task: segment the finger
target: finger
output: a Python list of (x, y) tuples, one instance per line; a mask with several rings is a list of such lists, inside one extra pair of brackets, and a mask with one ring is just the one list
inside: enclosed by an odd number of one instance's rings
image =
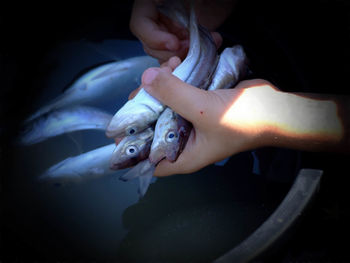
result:
[(166, 67), (168, 67), (172, 69), (172, 72), (179, 64), (180, 66), (181, 61), (179, 57), (175, 56), (172, 57), (167, 61), (160, 65), (161, 68)]
[(206, 109), (207, 97), (206, 92), (188, 84), (182, 81), (174, 75), (159, 68), (149, 68), (142, 74), (142, 84), (146, 91), (169, 107), (189, 121), (193, 123), (203, 114), (203, 109)]
[[(160, 67), (166, 69), (170, 74), (181, 62), (180, 58), (179, 58), (175, 56), (173, 57), (172, 57), (167, 61), (160, 65)], [(129, 100), (133, 99), (135, 97), (142, 87), (143, 86), (139, 86), (138, 88), (134, 90), (129, 94), (128, 99)]]
[(217, 49), (220, 48), (220, 47), (222, 43), (223, 39), (220, 33), (216, 32), (211, 32), (211, 34), (216, 45)]
[(180, 58), (180, 59), (184, 59), (186, 56), (188, 49), (188, 41), (186, 40), (180, 42), (180, 48), (176, 52), (172, 51), (163, 50), (155, 49), (150, 48), (146, 43), (142, 42), (143, 44), (144, 51), (149, 55), (158, 59), (160, 63), (161, 64), (170, 59), (171, 57), (176, 56)]
[(189, 34), (188, 30), (179, 24), (177, 22), (162, 14), (160, 14), (159, 19), (164, 27), (170, 32), (177, 36), (180, 40), (188, 39), (189, 38)]
[(180, 45), (178, 38), (173, 34), (165, 31), (161, 29), (159, 25), (155, 22), (158, 17), (158, 12), (154, 4), (150, 3), (147, 1), (139, 1), (134, 5), (130, 22), (130, 30), (143, 42), (148, 44), (146, 45), (153, 49), (175, 51), (179, 49)]

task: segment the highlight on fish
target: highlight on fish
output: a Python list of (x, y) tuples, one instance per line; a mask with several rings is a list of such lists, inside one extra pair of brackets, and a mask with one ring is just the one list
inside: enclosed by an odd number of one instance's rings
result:
[[(141, 88), (137, 95), (132, 99), (130, 100), (115, 114), (107, 128), (106, 133), (107, 137), (112, 138), (128, 136), (142, 131), (154, 123), (165, 108), (163, 104), (154, 98), (142, 88)], [(181, 24), (189, 29), (190, 35), (190, 45), (188, 53), (183, 62), (174, 70), (172, 74), (184, 81), (188, 79), (201, 57), (200, 40), (195, 13), (193, 7), (190, 11), (190, 15), (184, 8), (172, 8), (170, 7), (178, 6), (181, 2), (172, 1), (168, 1), (169, 5), (164, 4), (163, 11), (167, 10), (167, 14), (179, 11), (172, 17)]]
[(38, 143), (53, 137), (75, 131), (92, 129), (105, 131), (108, 124), (112, 117), (112, 115), (96, 108), (84, 106), (75, 106), (67, 108), (61, 109), (46, 113), (40, 117), (24, 125), (24, 129), (19, 136), (19, 143), (23, 145), (30, 145)]
[(127, 168), (135, 165), (141, 161), (147, 159), (149, 155), (150, 149), (154, 134), (154, 130), (151, 126), (144, 131), (140, 133), (134, 135), (128, 136), (121, 140), (118, 144), (112, 155), (110, 162), (110, 168), (114, 170)]
[(104, 64), (92, 69), (84, 74), (71, 84), (72, 85), (50, 103), (42, 107), (33, 114), (27, 118), (26, 122), (29, 122), (48, 112), (70, 106), (95, 102), (96, 100), (117, 97), (126, 86), (134, 85), (140, 79), (143, 72), (149, 67), (160, 66), (157, 60), (149, 56), (139, 56), (123, 60)]
[(62, 161), (51, 167), (38, 178), (43, 181), (63, 182), (79, 182), (83, 180), (94, 178), (114, 173), (116, 171), (110, 170), (110, 158), (114, 149), (117, 146), (113, 143), (82, 154), (72, 157), (67, 158)]
[[(90, 107), (79, 106), (71, 106), (90, 102), (107, 96), (112, 97), (116, 95), (121, 87), (135, 80), (135, 76), (141, 76), (144, 70), (156, 64), (154, 60), (146, 56), (132, 58), (115, 64), (111, 63), (93, 69), (74, 82), (70, 88), (53, 102), (42, 108), (30, 117), (27, 121), (29, 129), (21, 135), (23, 144), (33, 144), (51, 137), (77, 130), (88, 129), (102, 129), (109, 138), (118, 139), (119, 145), (112, 144), (66, 159), (48, 169), (39, 179), (47, 181), (79, 181), (112, 173), (116, 170), (133, 167), (119, 178), (126, 181), (138, 178), (139, 182), (139, 194), (142, 198), (148, 189), (156, 167), (161, 160), (166, 159), (171, 162), (175, 162), (187, 143), (192, 128), (192, 124), (154, 98), (142, 88), (134, 98), (126, 102), (113, 116)], [(184, 61), (173, 71), (174, 75), (183, 81), (199, 88), (211, 90), (229, 88), (235, 85), (244, 75), (247, 70), (247, 59), (242, 47), (238, 45), (231, 48), (227, 48), (218, 56), (215, 44), (209, 31), (197, 23), (193, 4), (188, 11), (184, 8), (183, 1), (166, 0), (158, 8), (164, 14), (176, 21), (189, 30), (190, 36), (189, 51)]]

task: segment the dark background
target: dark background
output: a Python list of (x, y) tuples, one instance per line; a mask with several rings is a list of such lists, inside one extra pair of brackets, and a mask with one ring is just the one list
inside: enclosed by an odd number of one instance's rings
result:
[[(350, 74), (350, 42), (348, 38), (350, 31), (350, 5), (348, 1), (314, 0), (310, 1), (241, 1), (230, 18), (220, 29), (224, 37), (224, 46), (239, 43), (243, 45), (251, 62), (252, 77), (265, 78), (284, 90), (344, 94), (349, 95), (349, 86), (347, 78)], [(41, 89), (33, 84), (47, 73), (41, 63), (47, 52), (63, 41), (85, 39), (98, 42), (106, 38), (117, 38), (134, 39), (128, 28), (131, 4), (125, 2), (110, 4), (100, 2), (77, 4), (51, 1), (46, 3), (16, 3), (2, 6), (0, 10), (0, 61), (1, 91), (0, 95), (1, 141), (1, 175), (8, 174), (11, 155), (11, 139), (18, 129), (19, 123), (32, 109), (31, 103)], [(320, 191), (313, 205), (288, 242), (276, 252), (276, 261), (324, 261), (333, 262), (350, 260), (348, 253), (348, 238), (350, 233), (348, 196), (349, 188), (349, 156), (338, 154), (314, 153), (303, 153), (304, 166), (325, 170)], [(16, 259), (20, 261), (32, 260), (40, 256), (31, 251), (18, 237), (12, 235), (2, 219), (0, 258), (4, 262)], [(2, 175), (1, 182), (2, 194), (6, 192), (7, 177)], [(9, 203), (5, 203), (1, 199), (1, 217)]]

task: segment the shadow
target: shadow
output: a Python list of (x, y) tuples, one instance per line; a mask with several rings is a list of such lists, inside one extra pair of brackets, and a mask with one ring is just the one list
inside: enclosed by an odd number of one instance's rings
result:
[[(271, 158), (261, 161), (265, 168), (262, 175), (256, 175), (251, 172), (253, 159), (250, 152), (245, 152), (232, 157), (226, 165), (222, 167), (212, 165), (193, 174), (187, 175), (178, 175), (159, 179), (151, 186), (143, 199), (126, 209), (123, 214), (123, 224), (129, 231), (118, 248), (117, 255), (117, 260), (123, 262), (203, 262), (211, 261), (238, 244), (258, 228), (274, 210), (286, 194), (295, 175), (283, 182), (271, 179), (271, 172), (268, 168), (272, 161), (278, 162), (278, 156), (282, 154), (276, 149), (267, 149), (270, 153)], [(289, 169), (291, 165), (284, 165), (284, 173)], [(291, 155), (296, 160), (295, 152)], [(290, 164), (295, 166), (295, 162)]]

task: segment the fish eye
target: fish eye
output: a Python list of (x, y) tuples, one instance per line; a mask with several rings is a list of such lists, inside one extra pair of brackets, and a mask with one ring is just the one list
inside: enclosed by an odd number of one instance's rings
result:
[(136, 133), (136, 129), (135, 128), (131, 128), (127, 130), (127, 135), (132, 135)]
[(132, 145), (130, 147), (129, 145), (126, 149), (126, 154), (129, 155), (134, 155), (137, 151), (137, 147)]
[(177, 133), (173, 131), (169, 131), (166, 136), (166, 138), (165, 138), (167, 142), (171, 142), (175, 140), (177, 137)]

